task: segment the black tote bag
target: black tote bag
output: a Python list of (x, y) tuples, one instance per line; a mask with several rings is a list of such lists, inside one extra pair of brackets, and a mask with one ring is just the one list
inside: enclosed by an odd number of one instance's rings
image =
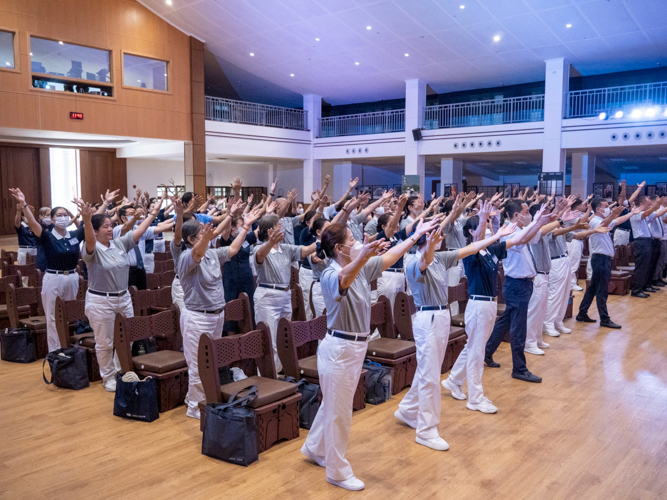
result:
[(309, 430), (311, 427), (321, 403), (322, 397), (321, 389), (320, 385), (309, 382), (304, 378), (298, 381), (293, 377), (288, 376), (279, 379), (287, 382), (296, 383), (298, 392), (302, 394), (302, 398), (300, 402), (299, 413), (299, 424), (300, 428)]
[(29, 363), (36, 360), (36, 345), (33, 332), (25, 328), (16, 328), (18, 329), (6, 328), (0, 335), (0, 358), (5, 361), (24, 363)]
[(117, 374), (117, 384), (114, 401), (114, 406), (113, 415), (146, 422), (151, 422), (159, 418), (157, 388), (157, 382), (151, 375), (142, 380), (130, 382), (124, 382), (120, 374)]
[(391, 373), (391, 369), (383, 366), (378, 363), (366, 359), (363, 365), (363, 369), (367, 370), (368, 374), (366, 378), (366, 402), (376, 405), (383, 403), (391, 397), (390, 379)]
[[(85, 350), (77, 347), (70, 347), (72, 348), (58, 349), (48, 354), (44, 360), (43, 365), (43, 376), (44, 380), (47, 385), (53, 384), (58, 387), (67, 389), (78, 390), (89, 387), (89, 382)], [(48, 381), (44, 373), (44, 366), (48, 360), (51, 372), (51, 382)]]
[[(256, 385), (251, 385), (232, 395), (226, 403), (210, 403), (206, 405), (202, 445), (202, 454), (235, 464), (247, 466), (258, 460), (258, 437), (255, 412), (246, 408), (247, 404), (257, 398), (258, 389)], [(238, 393), (248, 390), (246, 395), (236, 400)]]

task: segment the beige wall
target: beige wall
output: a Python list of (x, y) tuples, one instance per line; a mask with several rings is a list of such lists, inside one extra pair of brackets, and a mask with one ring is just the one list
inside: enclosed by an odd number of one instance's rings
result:
[[(19, 52), (14, 71), (0, 68), (0, 127), (4, 127), (181, 140), (188, 141), (192, 139), (190, 38), (167, 23), (133, 0), (0, 0), (0, 29), (15, 31)], [(33, 89), (31, 83), (29, 39), (30, 35), (38, 36), (112, 51), (112, 82), (114, 86), (114, 97), (106, 97)], [(169, 61), (169, 89), (166, 93), (122, 87), (122, 51)], [(84, 121), (70, 120), (70, 111), (84, 112)]]

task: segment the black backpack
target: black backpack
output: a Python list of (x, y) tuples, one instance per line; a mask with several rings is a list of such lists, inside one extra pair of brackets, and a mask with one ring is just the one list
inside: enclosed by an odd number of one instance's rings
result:
[(19, 328), (15, 329), (9, 328), (0, 333), (0, 356), (1, 360), (22, 363), (29, 363), (37, 360), (36, 349), (36, 344), (34, 334), (31, 330), (24, 328)]

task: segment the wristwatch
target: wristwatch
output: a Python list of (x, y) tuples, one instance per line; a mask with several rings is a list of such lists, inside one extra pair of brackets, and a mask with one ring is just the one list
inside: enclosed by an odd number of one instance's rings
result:
[(557, 219), (561, 227), (563, 227), (565, 225), (564, 221), (560, 218)]

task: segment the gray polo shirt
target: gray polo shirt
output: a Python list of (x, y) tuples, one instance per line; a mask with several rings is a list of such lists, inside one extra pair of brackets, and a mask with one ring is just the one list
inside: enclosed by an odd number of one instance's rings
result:
[(401, 220), (399, 229), (403, 229), (413, 222), (414, 222), (414, 218), (410, 217), (412, 216), (407, 216), (407, 217)]
[(339, 286), (339, 274), (342, 268), (337, 262), (332, 260), (330, 265), (324, 271), (321, 276), (321, 288), (327, 312), (327, 328), (345, 332), (365, 334), (370, 333), (371, 307), (371, 297), (370, 282), (379, 278), (382, 274), (382, 257), (377, 256), (370, 259), (363, 267), (352, 284), (341, 292)]
[(643, 238), (651, 238), (651, 232), (649, 228), (649, 222), (655, 218), (655, 214), (653, 213), (646, 218), (642, 219), (642, 213), (631, 216), (630, 220), (634, 239)]
[(175, 245), (174, 240), (171, 240), (170, 245), (170, 250), (175, 266), (178, 266), (178, 264), (181, 254), (183, 253), (184, 247), (182, 244), (178, 246)]
[(229, 260), (229, 247), (224, 247), (217, 249), (207, 249), (205, 255), (198, 264), (192, 254), (192, 249), (187, 249), (182, 252), (176, 268), (184, 293), (184, 302), (187, 309), (193, 311), (210, 311), (222, 308), (225, 304), (221, 270), (221, 265)]
[(654, 217), (649, 223), (649, 227), (651, 234), (652, 238), (662, 239), (663, 235), (662, 221), (658, 217)]
[(86, 264), (88, 275), (88, 289), (104, 292), (118, 292), (128, 290), (129, 266), (126, 254), (137, 246), (133, 238), (133, 230), (122, 236), (112, 240), (109, 247), (97, 242), (92, 253), (87, 255), (85, 243), (82, 250), (82, 259)]
[(253, 259), (256, 267), (258, 278), (258, 283), (281, 285), (288, 286), (291, 278), (291, 266), (292, 262), (298, 262), (301, 258), (301, 245), (295, 245), (280, 243), (278, 250), (271, 248), (270, 252), (261, 263), (257, 262), (256, 257), (256, 252), (262, 245), (256, 245), (253, 254)]
[(377, 230), (378, 218), (374, 216), (365, 226), (364, 229), (364, 233), (370, 236), (377, 234)]
[(293, 245), (295, 244), (294, 233), (294, 227), (299, 225), (301, 221), (298, 216), (294, 217), (285, 217), (281, 219), (282, 230), (284, 233), (284, 241), (288, 244)]
[[(615, 255), (614, 246), (610, 233), (598, 234), (600, 233), (594, 233), (589, 238), (590, 254), (600, 254), (612, 257)], [(596, 215), (591, 220), (589, 224), (591, 229), (595, 229), (602, 223), (603, 219)], [(616, 222), (612, 220), (608, 227), (613, 228)]]
[(551, 254), (549, 248), (549, 244), (552, 239), (552, 233), (550, 232), (540, 238), (537, 243), (528, 245), (528, 247), (534, 263), (536, 271), (542, 273), (549, 273), (551, 268)]
[(454, 223), (450, 223), (445, 226), (444, 231), (446, 234), (445, 241), (448, 249), (457, 249), (465, 247), (467, 243), (463, 233), (463, 227), (468, 218), (461, 216)]
[(558, 258), (563, 255), (567, 256), (567, 249), (565, 235), (553, 236), (553, 234), (549, 242), (549, 249), (551, 258)]
[(331, 259), (327, 258), (320, 262), (313, 262), (312, 257), (312, 253), (308, 258), (311, 266), (312, 272), (313, 280), (321, 279), (322, 272), (327, 268), (331, 261)]
[(418, 251), (415, 258), (410, 261), (406, 268), (406, 273), (410, 290), (414, 298), (415, 305), (418, 307), (425, 306), (439, 306), (448, 304), (448, 283), (447, 270), (457, 265), (458, 261), (459, 250), (435, 252), (432, 263), (422, 272), (419, 267), (419, 262), (422, 254)]
[(347, 225), (351, 232), (353, 237), (358, 241), (363, 243), (364, 239), (363, 226), (363, 222), (365, 217), (360, 213), (353, 216), (351, 216), (347, 222)]

